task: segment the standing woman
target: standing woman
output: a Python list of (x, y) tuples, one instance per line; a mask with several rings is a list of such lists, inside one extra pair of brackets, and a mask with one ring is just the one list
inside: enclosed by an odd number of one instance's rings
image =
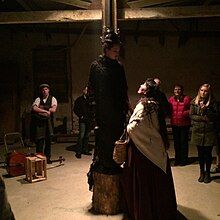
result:
[(190, 102), (191, 101), (190, 97), (183, 94), (183, 86), (181, 85), (175, 85), (173, 91), (174, 95), (169, 98), (169, 102), (171, 105), (171, 121), (170, 121), (172, 128), (174, 142), (175, 156), (175, 165), (179, 165), (183, 166), (187, 164), (188, 158), (188, 138), (191, 121), (189, 116)]
[(159, 104), (155, 101), (155, 97), (157, 97), (156, 91), (156, 84), (153, 79), (147, 79), (139, 88), (138, 92), (142, 97), (136, 106), (127, 126), (127, 131), (131, 140), (128, 150), (128, 160), (123, 171), (122, 178), (122, 182), (125, 204), (125, 212), (129, 220), (146, 220), (165, 219), (174, 220), (177, 216), (177, 207), (174, 187), (172, 175), (165, 144), (166, 143), (163, 139), (162, 133), (164, 133), (159, 112), (160, 111)]
[(197, 96), (192, 100), (190, 107), (190, 116), (192, 120), (192, 135), (191, 140), (193, 144), (197, 146), (198, 154), (200, 169), (200, 176), (198, 180), (200, 182), (208, 183), (211, 182), (210, 171), (212, 160), (212, 149), (216, 142), (216, 138), (215, 123), (217, 116), (216, 104), (214, 100), (210, 84), (204, 84), (200, 86)]

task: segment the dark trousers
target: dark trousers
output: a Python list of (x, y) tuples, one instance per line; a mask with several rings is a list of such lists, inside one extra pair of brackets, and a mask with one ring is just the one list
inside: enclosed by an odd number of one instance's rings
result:
[(47, 131), (46, 134), (45, 138), (38, 139), (36, 142), (36, 153), (44, 153), (45, 157), (46, 156), (49, 160), (51, 156), (51, 137), (49, 133), (49, 131)]
[(79, 134), (77, 144), (77, 153), (82, 154), (80, 153), (87, 152), (89, 151), (88, 146), (89, 136), (90, 128), (89, 124), (84, 122), (80, 122), (79, 125)]
[(212, 154), (213, 146), (197, 146), (198, 154), (198, 156), (200, 168), (201, 173), (204, 173), (206, 170), (206, 172), (210, 172), (210, 170), (212, 162)]
[(188, 137), (190, 126), (172, 126), (172, 129), (174, 141), (175, 159), (175, 163), (178, 164), (186, 164), (188, 159)]

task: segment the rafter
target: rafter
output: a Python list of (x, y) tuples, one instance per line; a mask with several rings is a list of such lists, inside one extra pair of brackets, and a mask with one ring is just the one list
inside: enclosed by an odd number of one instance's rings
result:
[(141, 8), (146, 7), (153, 6), (161, 4), (168, 3), (177, 2), (177, 0), (137, 0), (133, 1), (126, 3), (128, 4), (130, 8)]
[(138, 20), (159, 19), (174, 19), (191, 18), (212, 17), (220, 17), (220, 6), (207, 6), (209, 7), (203, 6), (186, 6), (182, 7), (160, 7), (154, 8), (132, 9), (127, 9), (123, 11), (120, 12), (123, 14), (119, 14), (119, 20)]
[(51, 0), (49, 1), (59, 2), (57, 3), (62, 3), (64, 4), (73, 6), (85, 9), (88, 9), (90, 7), (91, 3), (86, 1), (80, 0)]
[[(0, 24), (11, 24), (34, 23), (46, 23), (75, 22), (79, 22), (96, 21), (102, 19), (102, 14), (101, 10), (76, 10), (70, 11), (64, 10), (66, 11), (43, 11), (21, 12), (8, 12), (0, 13)], [(118, 15), (118, 20), (132, 20), (165, 19), (173, 19), (190, 18), (213, 17), (220, 17), (220, 6), (189, 6), (185, 7), (165, 7), (137, 9), (129, 9), (119, 10)]]

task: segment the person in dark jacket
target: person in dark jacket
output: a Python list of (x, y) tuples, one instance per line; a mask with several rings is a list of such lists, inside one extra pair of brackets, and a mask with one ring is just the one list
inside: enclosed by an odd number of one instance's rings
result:
[(200, 86), (197, 96), (191, 101), (190, 110), (190, 114), (192, 125), (192, 135), (191, 140), (192, 144), (197, 145), (198, 154), (200, 169), (200, 175), (197, 181), (207, 183), (211, 182), (210, 171), (212, 160), (212, 151), (213, 147), (216, 143), (217, 137), (216, 133), (215, 122), (217, 118), (217, 113), (216, 104), (213, 97), (211, 87), (209, 84), (204, 84)]
[(34, 128), (34, 137), (36, 144), (36, 153), (44, 153), (47, 158), (47, 162), (48, 164), (52, 163), (50, 159), (51, 157), (51, 138), (53, 134), (53, 114), (56, 112), (57, 108), (57, 102), (56, 98), (50, 95), (50, 86), (47, 84), (41, 84), (39, 88), (40, 90), (40, 97), (36, 98), (32, 105), (32, 117), (33, 121), (32, 121)]
[(154, 80), (156, 84), (156, 88), (155, 88), (157, 95), (155, 98), (158, 103), (161, 110), (157, 113), (161, 116), (158, 117), (161, 119), (160, 124), (160, 126), (164, 131), (162, 135), (163, 139), (167, 149), (168, 149), (170, 145), (168, 139), (167, 127), (166, 122), (166, 118), (171, 116), (171, 108), (165, 93), (160, 89), (161, 81), (159, 78), (154, 78)]
[(103, 53), (105, 53), (92, 63), (90, 68), (89, 83), (89, 91), (90, 95), (94, 95), (96, 106), (95, 117), (97, 126), (98, 126), (96, 142), (96, 151), (98, 167), (97, 165), (96, 167), (99, 172), (107, 174), (112, 173), (117, 173), (120, 167), (119, 165), (114, 162), (113, 157), (113, 153), (114, 145), (115, 141), (119, 139), (125, 127), (126, 115), (128, 111), (129, 106), (128, 102), (127, 89), (128, 89), (127, 84), (124, 68), (122, 64), (118, 61), (120, 48), (120, 42), (118, 34), (117, 34), (112, 31), (108, 31), (102, 38)]
[(212, 169), (211, 167), (211, 172), (214, 173), (220, 173), (220, 102), (217, 102), (217, 114), (218, 112), (216, 123), (217, 140), (216, 147), (215, 145), (216, 154), (216, 158), (215, 165), (214, 163)]
[(88, 91), (87, 93), (88, 88), (86, 86), (84, 90), (83, 89), (83, 94), (77, 98), (74, 104), (74, 113), (78, 116), (79, 120), (79, 133), (77, 145), (77, 150), (75, 155), (77, 158), (81, 158), (81, 154), (87, 155), (91, 155), (88, 148), (89, 133), (91, 129), (91, 125), (94, 117), (94, 102), (88, 95)]
[(181, 85), (175, 85), (173, 91), (174, 95), (169, 98), (169, 102), (172, 108), (171, 115), (171, 121), (170, 121), (172, 128), (174, 142), (175, 156), (175, 164), (173, 165), (179, 165), (183, 166), (187, 164), (188, 158), (188, 138), (191, 121), (189, 115), (190, 103), (191, 99), (190, 97), (183, 94), (183, 86)]

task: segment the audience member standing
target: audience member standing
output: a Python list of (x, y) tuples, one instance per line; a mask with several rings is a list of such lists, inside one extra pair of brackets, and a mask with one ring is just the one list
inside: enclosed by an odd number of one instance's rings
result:
[(78, 116), (79, 120), (79, 133), (78, 137), (76, 154), (74, 155), (78, 158), (81, 158), (81, 154), (87, 155), (91, 155), (91, 153), (89, 151), (88, 145), (89, 137), (89, 133), (91, 129), (91, 125), (93, 121), (94, 117), (94, 108), (93, 101), (89, 98), (88, 93), (88, 89), (87, 87), (83, 90), (83, 94), (77, 98), (74, 104), (74, 113)]
[(39, 97), (35, 99), (34, 103), (32, 104), (33, 120), (34, 132), (34, 136), (36, 144), (36, 153), (44, 153), (47, 158), (47, 163), (52, 163), (50, 159), (51, 157), (51, 138), (53, 134), (53, 115), (56, 111), (57, 107), (57, 101), (55, 97), (50, 95), (50, 86), (47, 84), (41, 84), (40, 87), (40, 95)]
[(210, 171), (212, 160), (212, 151), (213, 147), (216, 143), (217, 135), (216, 136), (215, 122), (217, 117), (217, 113), (216, 104), (214, 100), (210, 84), (204, 84), (200, 86), (197, 96), (191, 101), (190, 110), (190, 115), (192, 122), (192, 135), (191, 140), (193, 144), (197, 146), (199, 160), (200, 170), (200, 175), (197, 181), (207, 183), (211, 182)]
[(188, 160), (188, 138), (190, 126), (190, 119), (189, 115), (190, 103), (191, 100), (189, 96), (184, 95), (183, 90), (183, 86), (181, 85), (175, 85), (173, 91), (174, 95), (169, 98), (169, 102), (171, 105), (171, 121), (170, 121), (172, 128), (174, 142), (175, 158), (175, 165), (179, 165), (183, 166), (187, 164)]
[(156, 95), (155, 99), (158, 103), (160, 108), (160, 111), (158, 113), (161, 120), (160, 125), (160, 126), (164, 132), (163, 131), (162, 137), (164, 142), (167, 149), (169, 148), (169, 144), (167, 131), (166, 118), (169, 117), (170, 117), (171, 111), (170, 103), (169, 103), (167, 98), (164, 92), (160, 90), (161, 80), (158, 78), (154, 78), (154, 80), (156, 84), (156, 88), (157, 96)]

